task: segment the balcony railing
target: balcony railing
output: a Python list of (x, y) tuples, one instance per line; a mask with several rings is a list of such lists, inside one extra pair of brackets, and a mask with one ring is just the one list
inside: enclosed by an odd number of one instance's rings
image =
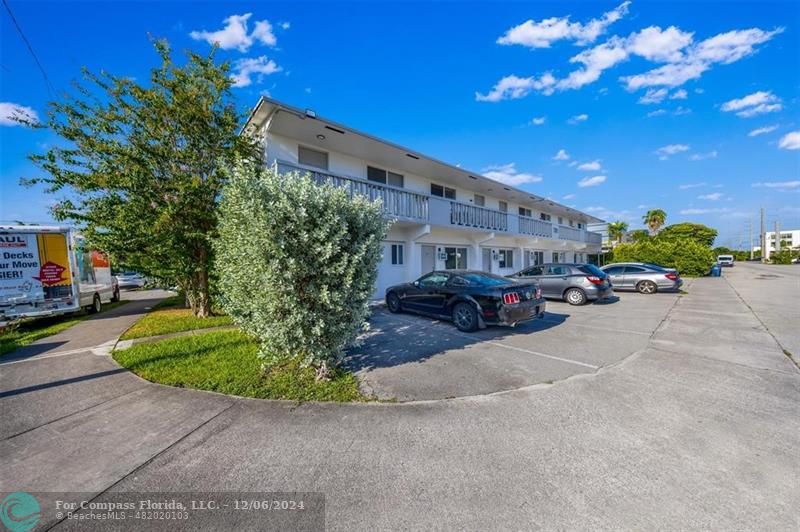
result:
[(466, 226), (494, 231), (508, 231), (508, 214), (503, 212), (476, 206), (450, 201), (450, 223), (454, 225)]
[(582, 231), (573, 227), (568, 226), (560, 225), (558, 231), (559, 235), (559, 239), (564, 240), (583, 241)]
[[(295, 172), (309, 175), (318, 184), (328, 183), (347, 189), (351, 196), (361, 195), (372, 200), (381, 199), (385, 216), (445, 226), (466, 227), (495, 232), (526, 235), (554, 239), (554, 227), (550, 222), (459, 202), (360, 179), (333, 174), (281, 161), (277, 161), (277, 170), (280, 174)], [(558, 226), (558, 239), (600, 245), (602, 235), (567, 226)]]
[(387, 216), (425, 221), (429, 220), (429, 200), (428, 196), (398, 188), (312, 170), (281, 162), (277, 162), (278, 173), (285, 173), (296, 172), (309, 174), (314, 181), (319, 184), (328, 183), (346, 188), (351, 196), (361, 195), (373, 201), (379, 198), (382, 200), (382, 209)]
[(549, 238), (552, 238), (552, 223), (523, 216), (519, 216), (519, 232), (524, 234)]

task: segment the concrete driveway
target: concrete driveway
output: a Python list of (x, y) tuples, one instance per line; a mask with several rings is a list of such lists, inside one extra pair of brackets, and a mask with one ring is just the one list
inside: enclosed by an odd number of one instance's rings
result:
[[(756, 281), (743, 266), (735, 283), (743, 301), (726, 278), (696, 279), (688, 295), (679, 298), (643, 348), (617, 364), (549, 385), (541, 384), (498, 394), (396, 404), (302, 404), (239, 399), (148, 384), (125, 372), (102, 376), (93, 375), (116, 368), (112, 360), (89, 351), (45, 359), (0, 363), (1, 491), (86, 492), (82, 497), (101, 502), (126, 491), (223, 491), (227, 490), (319, 492), (325, 495), (326, 528), (333, 530), (425, 529), (795, 530), (800, 506), (800, 373), (759, 317), (758, 306), (746, 294)], [(797, 300), (800, 290), (792, 278), (780, 277), (782, 297)], [(202, 514), (191, 525), (203, 529)]]
[(513, 328), (492, 327), (472, 333), (463, 333), (450, 323), (407, 313), (391, 314), (381, 305), (372, 315), (370, 331), (362, 337), (364, 344), (350, 353), (346, 364), (358, 374), (366, 391), (382, 399), (405, 401), (453, 398), (501, 392), (540, 383), (552, 383), (575, 375), (591, 373), (619, 362), (647, 345), (650, 337), (680, 297), (678, 293), (658, 293), (650, 296), (629, 292), (619, 292), (615, 298), (602, 302), (576, 307), (560, 301), (548, 301), (546, 317)]

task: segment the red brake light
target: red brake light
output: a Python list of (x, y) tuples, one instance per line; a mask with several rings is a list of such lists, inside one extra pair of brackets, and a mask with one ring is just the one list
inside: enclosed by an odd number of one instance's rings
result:
[(670, 273), (665, 274), (665, 277), (673, 281), (674, 281), (677, 279), (678, 275), (670, 272)]
[(536, 299), (540, 299), (542, 296), (541, 288), (537, 288), (535, 293), (535, 297)]
[(503, 302), (506, 304), (516, 304), (520, 302), (520, 299), (518, 293), (514, 292), (509, 292), (511, 293), (505, 293), (503, 296)]
[(603, 281), (600, 277), (592, 275), (591, 276), (587, 276), (586, 279), (590, 282), (594, 284), (599, 285), (603, 283)]

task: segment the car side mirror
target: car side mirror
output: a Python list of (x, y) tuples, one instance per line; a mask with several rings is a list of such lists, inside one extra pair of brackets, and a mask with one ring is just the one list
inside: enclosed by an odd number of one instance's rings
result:
[(413, 286), (418, 288), (420, 284), (418, 280), (416, 280), (412, 283), (413, 285)]

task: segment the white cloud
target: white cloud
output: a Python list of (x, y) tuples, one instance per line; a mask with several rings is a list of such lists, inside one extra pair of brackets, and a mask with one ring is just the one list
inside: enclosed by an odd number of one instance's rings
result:
[(773, 125), (771, 126), (767, 126), (755, 129), (749, 132), (748, 135), (749, 137), (753, 137), (769, 133), (775, 130), (780, 126), (776, 125)]
[(697, 183), (693, 183), (680, 185), (678, 188), (681, 190), (683, 190), (702, 187), (707, 185), (707, 183), (705, 182), (701, 182)]
[(800, 131), (795, 131), (788, 133), (781, 138), (779, 142), (779, 147), (783, 149), (792, 150), (796, 150), (800, 149)]
[(779, 189), (779, 190), (786, 189), (791, 189), (800, 188), (800, 180), (796, 180), (792, 181), (772, 182), (761, 182), (752, 184), (753, 187), (761, 187)]
[(550, 73), (546, 73), (537, 79), (533, 77), (521, 78), (514, 75), (506, 76), (499, 81), (488, 94), (475, 93), (476, 101), (496, 102), (507, 99), (517, 99), (525, 97), (533, 90), (538, 90), (548, 94), (552, 93), (553, 87), (556, 81)]
[(699, 215), (706, 214), (725, 213), (729, 213), (731, 209), (725, 208), (690, 208), (679, 211), (679, 214), (684, 215)]
[(589, 117), (588, 114), (580, 114), (572, 117), (568, 120), (569, 125), (570, 124), (576, 124), (582, 122), (587, 121)]
[(607, 42), (590, 49), (585, 50), (570, 59), (570, 63), (581, 63), (583, 67), (570, 73), (567, 77), (559, 81), (556, 86), (559, 90), (578, 89), (599, 79), (603, 71), (612, 67), (628, 58), (628, 54), (625, 44), (625, 40), (618, 37), (613, 37)]
[(557, 153), (553, 158), (553, 160), (557, 160), (560, 161), (564, 160), (568, 160), (570, 157), (567, 152), (563, 149), (560, 149)]
[(599, 175), (597, 176), (589, 177), (581, 179), (578, 183), (578, 186), (582, 188), (586, 187), (590, 187), (600, 185), (606, 181), (607, 177), (603, 175)]
[(697, 196), (698, 199), (713, 201), (717, 201), (723, 198), (725, 194), (718, 192), (714, 193), (713, 193), (702, 195)]
[(594, 161), (588, 162), (581, 164), (577, 167), (578, 170), (587, 171), (597, 171), (601, 170), (601, 165), (599, 159)]
[(694, 154), (690, 156), (690, 160), (695, 161), (703, 160), (707, 159), (716, 158), (719, 153), (715, 150), (705, 153), (700, 153)]
[(517, 26), (510, 28), (504, 35), (497, 39), (497, 43), (503, 45), (520, 45), (531, 48), (549, 48), (552, 43), (561, 40), (575, 41), (579, 44), (584, 44), (592, 42), (600, 35), (605, 32), (608, 26), (620, 19), (627, 13), (630, 2), (626, 1), (611, 11), (604, 13), (600, 19), (592, 19), (585, 24), (578, 22), (570, 22), (569, 17), (552, 17), (539, 21), (529, 20)]
[(669, 97), (669, 99), (674, 100), (682, 99), (686, 99), (688, 98), (688, 94), (686, 90), (684, 89), (680, 89), (676, 91)]
[(643, 104), (656, 104), (661, 102), (665, 99), (668, 94), (668, 90), (665, 88), (658, 89), (648, 89), (644, 95), (639, 99), (638, 103)]
[(659, 26), (651, 26), (629, 36), (629, 49), (631, 53), (656, 62), (675, 62), (684, 59), (683, 49), (693, 41), (693, 33), (684, 32), (674, 26), (662, 31)]
[(190, 32), (190, 37), (195, 40), (203, 40), (211, 44), (218, 44), (220, 48), (225, 50), (236, 49), (241, 52), (247, 52), (256, 41), (268, 46), (274, 46), (278, 43), (268, 20), (256, 21), (252, 34), (248, 32), (248, 21), (253, 13), (247, 13), (242, 15), (232, 15), (222, 21), (226, 24), (222, 30), (210, 31), (203, 30)]
[(0, 126), (20, 126), (25, 125), (13, 119), (16, 118), (14, 117), (35, 123), (39, 122), (38, 114), (32, 108), (9, 102), (0, 102)]
[(687, 151), (691, 148), (687, 145), (679, 144), (672, 144), (670, 145), (666, 145), (657, 149), (655, 153), (658, 155), (661, 160), (666, 160), (670, 156), (679, 153)]
[(746, 118), (772, 112), (778, 111), (782, 109), (782, 105), (779, 98), (770, 91), (758, 91), (741, 98), (728, 101), (722, 104), (721, 109), (724, 112), (731, 112), (736, 111), (737, 116)]
[(233, 65), (234, 72), (231, 76), (234, 87), (245, 87), (251, 85), (253, 75), (257, 76), (257, 82), (260, 82), (263, 76), (272, 74), (280, 71), (281, 69), (273, 60), (269, 59), (265, 56), (261, 56), (257, 58), (248, 58), (237, 60)]
[(531, 123), (534, 125), (542, 125), (546, 122), (546, 118), (547, 117), (544, 116), (540, 117), (536, 117), (532, 119)]
[(663, 115), (668, 113), (665, 109), (658, 109), (647, 113), (646, 117), (653, 117)]
[(735, 30), (713, 36), (698, 43), (687, 47), (683, 52), (683, 59), (676, 61), (672, 61), (664, 65), (641, 74), (622, 77), (621, 80), (626, 83), (628, 90), (635, 90), (648, 87), (661, 86), (673, 87), (681, 85), (690, 80), (697, 79), (715, 64), (730, 64), (756, 52), (755, 47), (768, 41), (774, 36), (782, 32), (784, 28), (778, 28), (772, 31), (765, 31), (755, 28), (744, 30)]
[(491, 179), (513, 186), (517, 186), (528, 183), (534, 183), (542, 181), (542, 177), (535, 175), (526, 173), (518, 172), (513, 162), (505, 165), (489, 166), (483, 170), (483, 175)]
[(290, 29), (291, 25), (290, 22), (282, 22), (278, 24), (280, 25), (281, 29), (286, 30)]
[(565, 200), (570, 200), (575, 198), (577, 196), (574, 194), (566, 194), (568, 195), (564, 195), (562, 199)]
[(674, 110), (672, 114), (675, 116), (679, 116), (689, 114), (693, 111), (692, 110), (681, 106), (679, 106)]

